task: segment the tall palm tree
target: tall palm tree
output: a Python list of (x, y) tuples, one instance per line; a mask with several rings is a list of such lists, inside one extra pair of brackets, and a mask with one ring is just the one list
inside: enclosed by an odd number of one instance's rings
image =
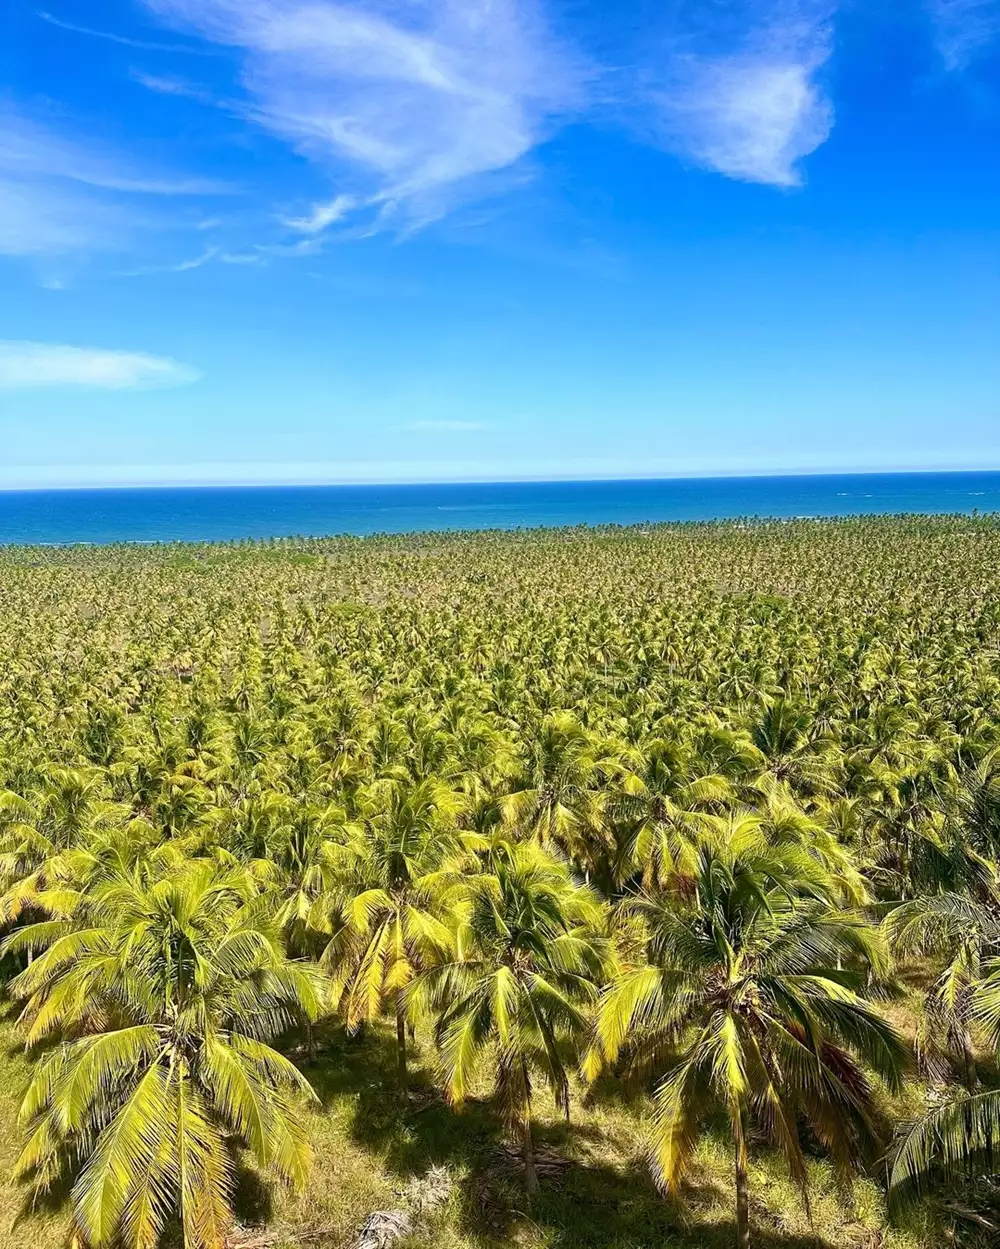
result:
[(645, 887), (665, 886), (675, 872), (686, 870), (695, 861), (697, 840), (707, 814), (735, 796), (728, 780), (719, 773), (705, 772), (690, 747), (664, 739), (654, 739), (637, 747), (635, 762), (623, 778), (620, 790), (608, 803), (616, 834), (615, 874), (619, 883), (639, 875)]
[(703, 842), (689, 897), (647, 894), (635, 903), (648, 928), (648, 964), (627, 969), (605, 996), (598, 1017), (596, 1042), (584, 1068), (593, 1077), (604, 1065), (620, 1063), (633, 1074), (657, 1079), (652, 1161), (656, 1177), (667, 1191), (675, 1191), (709, 1109), (722, 1106), (728, 1116), (734, 1147), (737, 1243), (743, 1249), (750, 1243), (747, 1155), (750, 1126), (755, 1120), (786, 1155), (792, 1176), (805, 1193), (806, 1173), (797, 1124), (799, 1115), (808, 1120), (845, 1175), (874, 1138), (872, 1094), (858, 1058), (898, 1088), (906, 1054), (901, 1040), (865, 999), (870, 975), (884, 971), (886, 958), (877, 934), (857, 915), (835, 909), (832, 877), (817, 860), (797, 846), (771, 846), (755, 823), (743, 820)]
[(768, 700), (763, 714), (753, 727), (753, 742), (765, 759), (767, 773), (790, 786), (795, 791), (806, 795), (832, 793), (835, 789), (834, 770), (837, 754), (829, 749), (831, 744), (816, 734), (810, 716), (784, 698)]
[[(955, 1183), (997, 1173), (1000, 1168), (1000, 1089), (993, 1088), (956, 1098), (933, 1110), (913, 1124), (903, 1133), (897, 1145), (890, 1173), (889, 1195), (891, 1204), (898, 1207), (908, 1204), (935, 1183)], [(987, 965), (983, 978), (971, 992), (970, 1016), (982, 1025), (995, 1052), (1000, 1056), (1000, 960), (995, 958)]]
[(972, 848), (981, 854), (996, 858), (1000, 853), (1000, 747), (988, 752), (975, 767), (966, 769), (959, 773), (951, 816)]
[(341, 1004), (349, 1029), (377, 1018), (388, 1004), (394, 1009), (397, 1034), (398, 1074), (401, 1096), (407, 1090), (407, 988), (422, 970), (450, 956), (454, 947), (452, 903), (458, 879), (448, 862), (461, 846), (456, 820), (464, 805), (465, 797), (433, 778), (415, 783), (399, 780), (377, 781), (367, 792), (365, 818), (340, 846), (332, 845), (329, 858), (335, 882), (329, 893), (327, 928), (332, 932), (321, 959), (332, 976), (334, 999)]
[(941, 1054), (958, 1058), (968, 1093), (975, 1093), (978, 1083), (971, 1031), (984, 973), (990, 961), (1000, 953), (1000, 901), (996, 897), (976, 898), (950, 891), (906, 901), (888, 913), (883, 925), (896, 957), (903, 958), (930, 954), (944, 959), (944, 967), (926, 994), (918, 1037), (921, 1050), (932, 1062)]
[(72, 1193), (75, 1226), (92, 1249), (122, 1244), (129, 1249), (154, 1249), (167, 1222), (178, 1217), (189, 1249), (223, 1249), (229, 1220), (233, 1175), (230, 1141), (246, 1145), (258, 1164), (297, 1186), (305, 1180), (311, 1151), (292, 1093), (311, 1091), (303, 1076), (269, 1042), (319, 1008), (316, 978), (301, 965), (290, 962), (245, 873), (224, 870), (207, 861), (192, 861), (164, 872), (114, 869), (82, 897), (73, 915), (19, 929), (8, 938), (5, 948), (44, 950), (11, 984), (12, 992), (25, 1001), (22, 1019), (28, 1046), (46, 1045), (21, 1108), (27, 1139), (14, 1170), (45, 1191), (68, 1169), (76, 1172)]
[(458, 932), (458, 958), (429, 971), (425, 986), (438, 1015), (436, 1030), (448, 1095), (459, 1106), (477, 1070), (487, 1061), (493, 1072), (497, 1102), (510, 1133), (521, 1144), (528, 1193), (537, 1189), (531, 1126), (532, 1077), (537, 1071), (552, 1089), (557, 1105), (569, 1110), (569, 1086), (563, 1040), (580, 1043), (589, 1030), (588, 1008), (595, 1003), (609, 958), (609, 946), (601, 932), (604, 911), (592, 893), (575, 883), (564, 865), (536, 845), (501, 845), (488, 854), (490, 872), (469, 879), (469, 911)]
[(567, 854), (585, 874), (593, 871), (602, 852), (607, 849), (602, 808), (602, 782), (623, 770), (623, 761), (594, 736), (573, 712), (562, 710), (547, 716), (527, 740), (527, 759), (502, 802), (506, 819), (518, 833), (534, 838), (542, 846), (555, 848)]
[(573, 842), (593, 790), (595, 764), (592, 740), (585, 727), (572, 712), (562, 711), (548, 716), (527, 741), (528, 757), (505, 804), (509, 820), (520, 831), (535, 837), (543, 845)]

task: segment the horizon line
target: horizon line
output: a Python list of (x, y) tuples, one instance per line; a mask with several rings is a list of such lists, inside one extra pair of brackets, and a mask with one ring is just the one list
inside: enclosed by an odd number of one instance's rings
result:
[(798, 478), (849, 477), (878, 477), (932, 475), (949, 476), (1000, 474), (1000, 464), (991, 466), (971, 468), (863, 468), (736, 471), (659, 473), (626, 475), (588, 475), (568, 477), (477, 477), (442, 479), (337, 479), (288, 481), (251, 479), (243, 481), (226, 480), (214, 481), (112, 482), (89, 484), (0, 485), (0, 494), (59, 493), (82, 493), (116, 491), (172, 490), (367, 488), (377, 487), (537, 485), (742, 480), (785, 480)]

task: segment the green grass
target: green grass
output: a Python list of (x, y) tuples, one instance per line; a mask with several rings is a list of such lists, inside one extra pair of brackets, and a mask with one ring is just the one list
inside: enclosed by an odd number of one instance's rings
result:
[[(336, 1028), (324, 1039), (317, 1062), (305, 1065), (321, 1103), (307, 1110), (316, 1158), (308, 1189), (296, 1196), (246, 1176), (239, 1191), (238, 1214), (245, 1227), (266, 1226), (282, 1235), (274, 1249), (297, 1249), (296, 1232), (329, 1226), (329, 1237), (314, 1243), (325, 1249), (349, 1245), (365, 1217), (374, 1210), (412, 1207), (414, 1186), (432, 1165), (445, 1167), (454, 1181), (450, 1198), (430, 1215), (408, 1245), (448, 1249), (597, 1249), (729, 1249), (734, 1241), (730, 1148), (722, 1131), (704, 1136), (682, 1200), (665, 1200), (652, 1185), (644, 1157), (643, 1109), (610, 1086), (588, 1100), (578, 1089), (568, 1127), (543, 1090), (537, 1094), (537, 1148), (560, 1155), (568, 1161), (557, 1179), (546, 1181), (530, 1209), (518, 1178), (488, 1182), (504, 1141), (487, 1100), (473, 1100), (461, 1114), (453, 1111), (435, 1090), (429, 1049), (418, 1046), (412, 1072), (413, 1100), (401, 1110), (395, 1091), (393, 1038), (386, 1029), (370, 1029), (364, 1037), (349, 1038)], [(751, 1170), (754, 1245), (759, 1249), (931, 1249), (938, 1239), (887, 1227), (879, 1188), (867, 1180), (856, 1185), (853, 1212), (840, 1197), (830, 1167), (820, 1159), (811, 1160), (811, 1221), (778, 1156), (756, 1149)], [(37, 1212), (14, 1224), (23, 1195), (7, 1178), (18, 1148), (17, 1105), (28, 1071), (12, 1029), (3, 1025), (0, 1042), (0, 1249), (65, 1249), (66, 1212)]]
[[(330, 1245), (348, 1242), (367, 1212), (407, 1206), (408, 1187), (432, 1166), (445, 1166), (455, 1180), (452, 1196), (413, 1242), (441, 1249), (494, 1249), (514, 1245), (532, 1249), (726, 1249), (734, 1243), (731, 1148), (722, 1131), (705, 1135), (682, 1201), (666, 1201), (650, 1180), (645, 1154), (642, 1105), (630, 1104), (612, 1087), (589, 1099), (577, 1090), (569, 1126), (542, 1090), (536, 1097), (536, 1145), (568, 1160), (558, 1179), (546, 1181), (530, 1209), (518, 1178), (488, 1182), (504, 1140), (486, 1099), (473, 1101), (457, 1114), (435, 1093), (432, 1066), (413, 1063), (413, 1105), (401, 1112), (394, 1089), (394, 1053), (389, 1032), (371, 1031), (361, 1040), (334, 1033), (317, 1061), (306, 1069), (322, 1101), (312, 1115), (316, 1162), (309, 1189), (298, 1197), (278, 1193), (268, 1214), (276, 1225), (303, 1228), (331, 1225)], [(840, 1197), (830, 1167), (820, 1159), (811, 1161), (811, 1221), (779, 1157), (757, 1150), (751, 1172), (755, 1244), (762, 1249), (929, 1249), (935, 1239), (887, 1228), (881, 1194), (875, 1184), (865, 1180), (856, 1185), (853, 1212)]]
[(36, 1211), (23, 1221), (19, 1216), (25, 1200), (24, 1190), (10, 1180), (11, 1170), (21, 1148), (20, 1132), (17, 1119), (21, 1096), (30, 1075), (29, 1065), (24, 1057), (14, 1028), (8, 1023), (0, 1023), (0, 1249), (65, 1249), (67, 1238), (67, 1220), (64, 1211)]

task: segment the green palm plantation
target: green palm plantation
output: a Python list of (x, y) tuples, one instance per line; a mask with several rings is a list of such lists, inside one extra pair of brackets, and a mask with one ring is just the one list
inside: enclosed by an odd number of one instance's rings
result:
[(395, 1017), (400, 1092), (407, 1091), (407, 1032), (408, 990), (419, 973), (452, 955), (455, 940), (449, 905), (460, 877), (451, 860), (462, 851), (455, 821), (464, 804), (462, 796), (439, 781), (427, 780), (413, 784), (402, 780), (376, 783), (366, 797), (367, 813), (363, 827), (353, 838), (330, 848), (335, 882), (330, 893), (327, 925), (332, 931), (321, 961), (331, 971), (333, 1000), (341, 1005), (348, 1028), (376, 1020), (388, 1006)]
[(752, 1130), (759, 1127), (785, 1155), (793, 1178), (805, 1190), (806, 1172), (798, 1122), (805, 1119), (845, 1174), (877, 1145), (871, 1089), (865, 1067), (878, 1074), (892, 1088), (899, 1086), (905, 1062), (904, 1044), (866, 998), (869, 979), (885, 970), (885, 956), (877, 935), (860, 916), (835, 909), (833, 882), (817, 862), (794, 847), (776, 847), (745, 822), (703, 841), (687, 899), (667, 894), (647, 895), (635, 904), (648, 930), (648, 963), (624, 971), (605, 996), (598, 1019), (596, 1044), (586, 1066), (592, 1076), (611, 1063), (656, 1081), (652, 1153), (655, 1175), (667, 1192), (675, 1191), (708, 1115), (717, 1109), (726, 1115), (733, 1142), (737, 1235), (741, 1249), (750, 1243), (747, 1159)]
[[(739, 1179), (739, 1234), (747, 1234), (747, 1177), (784, 1168), (810, 1190), (817, 1227), (772, 1184), (754, 1186), (754, 1228), (846, 1245), (862, 1239), (914, 1249), (992, 1249), (1000, 1199), (995, 1082), (1000, 802), (1000, 527), (994, 515), (616, 527), (135, 546), (0, 549), (0, 995), (21, 1016), (9, 1090), (29, 1072), (23, 1127), (0, 1123), (0, 1155), (24, 1129), (19, 1186), (35, 1211), (1, 1242), (32, 1243), (47, 1214), (84, 1249), (215, 1245), (244, 1209), (235, 1173), (262, 1186), (261, 1227), (229, 1238), (310, 1243), (343, 1188), (330, 1243), (353, 1244), (362, 1214), (433, 1152), (465, 1192), (439, 1214), (442, 1241), (464, 1249), (488, 1236), (477, 1190), (495, 1168), (495, 1130), (503, 1127), (530, 1161), (544, 1121), (566, 1104), (577, 1066), (632, 1076), (636, 1099), (616, 1097), (614, 1080), (593, 1081), (558, 1132), (572, 1170), (523, 1212), (514, 1195), (504, 1235), (528, 1249), (554, 1244), (717, 1244), (703, 1196)], [(663, 1196), (633, 1167), (652, 1121)], [(410, 1068), (440, 1082), (443, 1098), (396, 1099)], [(680, 1207), (673, 1198), (697, 1137), (707, 1141), (689, 1175), (703, 1199)], [(888, 1020), (917, 1041), (911, 1077), (897, 1094), (904, 1050)], [(832, 1173), (863, 1177), (853, 1215), (841, 1201)], [(920, 1208), (906, 1232), (891, 1229), (882, 1201)], [(311, 1102), (295, 1064), (302, 1058), (324, 1104)], [(0, 1207), (18, 1201), (0, 1173)], [(461, 1120), (448, 1107), (484, 1098)]]
[(492, 1074), (496, 1103), (512, 1138), (521, 1145), (528, 1194), (537, 1191), (531, 1124), (532, 1082), (539, 1077), (549, 1085), (557, 1105), (570, 1112), (566, 1044), (580, 1046), (588, 1033), (589, 1013), (608, 968), (610, 955), (601, 904), (571, 877), (565, 866), (535, 845), (499, 845), (488, 854), (489, 871), (469, 881), (467, 908), (457, 931), (457, 958), (428, 972), (426, 988), (437, 1017), (436, 1031), (444, 1083), (452, 1102), (460, 1107), (479, 1072), (487, 1067)]

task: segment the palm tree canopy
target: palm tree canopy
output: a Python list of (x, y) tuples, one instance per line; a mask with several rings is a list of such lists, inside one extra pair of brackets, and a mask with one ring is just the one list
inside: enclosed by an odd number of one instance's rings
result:
[(586, 1070), (593, 1076), (605, 1065), (620, 1063), (635, 1075), (656, 1080), (655, 1170), (665, 1189), (675, 1189), (694, 1144), (705, 1108), (714, 1103), (726, 1109), (740, 1133), (746, 1113), (754, 1117), (784, 1151), (794, 1177), (804, 1185), (804, 1164), (795, 1119), (804, 1115), (845, 1173), (876, 1141), (870, 1087), (858, 1060), (898, 1089), (905, 1062), (905, 1046), (868, 1000), (870, 979), (887, 971), (887, 954), (879, 936), (858, 913), (840, 910), (835, 903), (835, 882), (819, 861), (795, 846), (769, 844), (758, 827), (742, 823), (703, 843), (688, 896), (643, 895), (633, 905), (646, 924), (648, 962), (625, 970), (604, 997)]
[(137, 1249), (153, 1249), (168, 1218), (179, 1213), (188, 1245), (214, 1249), (224, 1243), (233, 1177), (228, 1137), (241, 1139), (259, 1163), (293, 1184), (304, 1182), (311, 1152), (292, 1096), (310, 1089), (293, 1064), (269, 1044), (320, 1006), (315, 973), (289, 961), (246, 872), (221, 869), (211, 862), (191, 861), (178, 871), (113, 870), (83, 898), (70, 919), (48, 921), (18, 929), (4, 944), (7, 951), (31, 948), (44, 950), (12, 983), (11, 990), (25, 1001), (23, 1017), (29, 1043), (48, 1046), (22, 1104), (27, 1140), (16, 1171), (46, 1189), (77, 1159), (86, 1160), (73, 1185), (74, 1217), (94, 1249), (113, 1244), (122, 1227)]
[(587, 1008), (595, 1001), (611, 956), (608, 940), (602, 933), (605, 920), (602, 904), (586, 889), (573, 880), (565, 865), (537, 846), (503, 844), (490, 854), (489, 871), (469, 881), (469, 906), (458, 930), (457, 959), (430, 972), (426, 987), (439, 1014), (436, 1027), (445, 1082), (452, 1100), (460, 1105), (486, 1052), (496, 1057), (496, 1089), (505, 1118), (514, 1129), (522, 1124), (528, 1110), (531, 1071), (538, 1071), (549, 1084), (559, 1105), (567, 1105), (568, 1080), (561, 1040), (565, 1037), (583, 1038), (588, 1028)]

